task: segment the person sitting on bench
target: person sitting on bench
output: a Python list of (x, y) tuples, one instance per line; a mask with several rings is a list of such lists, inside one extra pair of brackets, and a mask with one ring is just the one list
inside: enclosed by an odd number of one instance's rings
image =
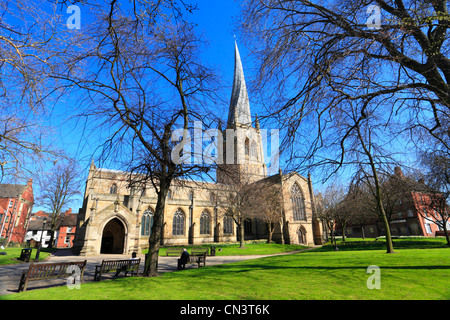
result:
[(185, 269), (185, 266), (186, 264), (189, 260), (189, 254), (185, 248), (184, 248), (180, 258), (178, 260), (178, 270)]

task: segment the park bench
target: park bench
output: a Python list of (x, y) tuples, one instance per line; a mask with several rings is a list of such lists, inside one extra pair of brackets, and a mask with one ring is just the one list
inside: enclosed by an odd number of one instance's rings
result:
[(183, 252), (183, 248), (176, 248), (170, 247), (166, 249), (166, 256), (181, 256), (182, 252)]
[(125, 272), (125, 276), (130, 272), (131, 276), (138, 275), (140, 262), (140, 258), (136, 259), (118, 260), (103, 260), (101, 265), (97, 265), (95, 271), (94, 277), (94, 281), (100, 281), (101, 275), (105, 273), (110, 273), (114, 272), (115, 273), (121, 271)]
[(201, 255), (206, 254), (204, 255), (209, 255), (209, 248), (205, 247), (193, 247), (191, 250), (191, 254), (194, 255)]
[(209, 249), (207, 248), (192, 248), (191, 251), (191, 253), (189, 257), (189, 262), (187, 263), (197, 263), (198, 265), (198, 267), (205, 266), (206, 260), (206, 256), (208, 253)]
[[(24, 271), (21, 277), (18, 290), (19, 292), (27, 290), (29, 280), (30, 281), (43, 280), (61, 278), (67, 278), (74, 275), (79, 276), (79, 281), (81, 282), (84, 272), (86, 264), (86, 260), (78, 262), (52, 263), (33, 263), (29, 265), (28, 271)], [(74, 278), (74, 282), (78, 279)]]

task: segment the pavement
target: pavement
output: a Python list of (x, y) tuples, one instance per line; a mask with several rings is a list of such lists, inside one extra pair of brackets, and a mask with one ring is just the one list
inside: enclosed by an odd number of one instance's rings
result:
[[(58, 250), (51, 256), (41, 263), (51, 263), (81, 261), (87, 260), (85, 271), (82, 283), (93, 281), (95, 270), (95, 266), (101, 264), (102, 260), (118, 260), (131, 258), (127, 255), (104, 254), (93, 256), (83, 256), (73, 255), (69, 250)], [(0, 300), (2, 295), (17, 293), (19, 283), (22, 272), (28, 270), (29, 265), (33, 262), (28, 263), (16, 264), (0, 266)], [(245, 256), (207, 256), (206, 261), (207, 266), (217, 265), (270, 256), (273, 255), (247, 255)], [(62, 278), (56, 279), (34, 281), (30, 281), (27, 290), (31, 290), (56, 286), (66, 285), (66, 280)], [(178, 257), (159, 257), (158, 264), (158, 272), (162, 273), (167, 272), (177, 271), (177, 261)], [(141, 258), (140, 272), (143, 272), (145, 258), (143, 254), (136, 257)], [(102, 279), (112, 279), (115, 274), (110, 274), (102, 275)], [(185, 269), (197, 268), (197, 264), (188, 264)]]

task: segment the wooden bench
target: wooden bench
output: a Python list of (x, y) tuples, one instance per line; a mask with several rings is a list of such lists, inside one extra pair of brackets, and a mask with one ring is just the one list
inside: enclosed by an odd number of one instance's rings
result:
[(194, 255), (201, 255), (206, 254), (204, 255), (209, 255), (209, 248), (205, 247), (193, 247), (191, 250), (191, 254)]
[(125, 272), (126, 276), (130, 271), (131, 276), (138, 275), (140, 262), (140, 258), (136, 259), (118, 260), (103, 260), (101, 265), (97, 265), (95, 268), (94, 281), (100, 281), (101, 275), (105, 273), (118, 272)]
[(80, 277), (79, 280), (82, 280), (86, 264), (86, 260), (79, 262), (51, 263), (33, 263), (29, 265), (28, 271), (24, 271), (21, 277), (18, 290), (19, 292), (27, 290), (29, 280), (30, 281), (43, 280), (59, 278), (67, 278), (75, 274)]
[(206, 260), (206, 256), (208, 253), (209, 249), (207, 248), (193, 248), (191, 249), (191, 253), (189, 256), (189, 262), (187, 263), (197, 263), (198, 265), (198, 267), (205, 266)]
[(178, 248), (168, 247), (166, 250), (166, 256), (179, 256), (177, 257), (181, 256), (182, 252), (183, 252), (183, 248)]

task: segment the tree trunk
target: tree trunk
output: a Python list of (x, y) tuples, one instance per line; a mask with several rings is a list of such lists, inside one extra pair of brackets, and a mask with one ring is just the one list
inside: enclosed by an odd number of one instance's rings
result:
[(443, 220), (443, 228), (444, 234), (446, 238), (447, 242), (447, 246), (450, 246), (450, 240), (447, 230), (447, 225), (446, 220), (443, 219), (442, 222)]
[(55, 233), (55, 229), (54, 231), (52, 227), (52, 230), (50, 232), (50, 238), (49, 243), (47, 247), (48, 249), (52, 249), (53, 247), (53, 246), (55, 239), (54, 240)]
[[(392, 240), (389, 224), (385, 213), (384, 208), (381, 208), (381, 214), (382, 220), (384, 224), (386, 233), (386, 244), (387, 252), (385, 253), (394, 253), (393, 245)], [(381, 203), (381, 198), (380, 201)]]
[(380, 183), (378, 177), (377, 171), (373, 157), (370, 151), (366, 146), (360, 132), (360, 128), (361, 127), (357, 126), (358, 137), (365, 152), (369, 160), (370, 165), (372, 172), (375, 184), (375, 197), (378, 211), (383, 222), (385, 228), (386, 234), (386, 245), (387, 253), (394, 253), (393, 245), (391, 236), (389, 223), (384, 208), (381, 195), (381, 190)]
[(272, 238), (274, 230), (274, 225), (270, 222), (267, 223), (268, 231), (268, 244), (271, 244), (272, 240)]
[(149, 277), (157, 276), (158, 259), (159, 255), (160, 244), (164, 219), (164, 213), (165, 201), (166, 197), (170, 184), (169, 182), (166, 187), (161, 184), (161, 188), (158, 197), (156, 208), (155, 207), (154, 221), (149, 239), (149, 252), (147, 253), (143, 275)]
[(242, 220), (242, 218), (238, 227), (239, 228), (240, 240), (240, 248), (244, 248), (244, 224)]

